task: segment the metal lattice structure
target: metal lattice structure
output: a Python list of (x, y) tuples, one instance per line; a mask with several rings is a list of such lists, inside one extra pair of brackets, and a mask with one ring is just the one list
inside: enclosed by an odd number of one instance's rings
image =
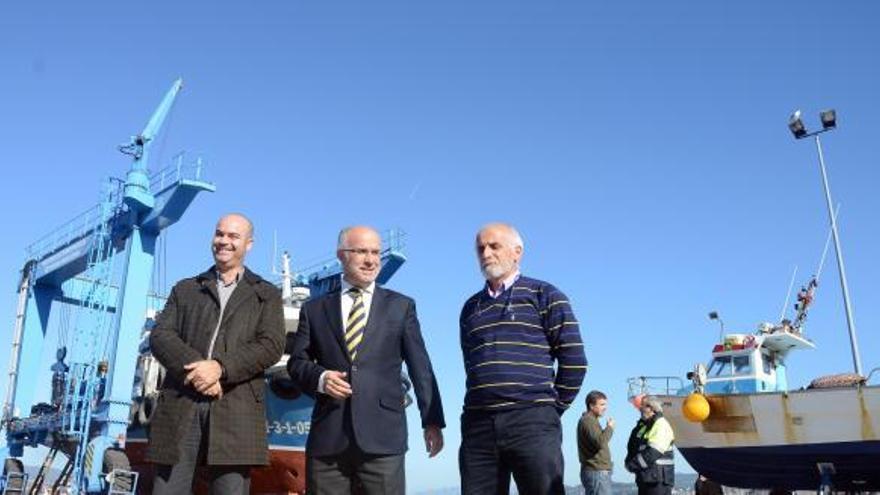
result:
[[(14, 461), (22, 457), (25, 447), (47, 446), (53, 459), (59, 450), (69, 458), (61, 480), (69, 493), (134, 493), (138, 475), (131, 471), (124, 453), (141, 332), (147, 312), (158, 237), (163, 230), (178, 221), (199, 192), (216, 190), (212, 184), (204, 181), (201, 162), (187, 163), (184, 155), (177, 155), (171, 165), (150, 175), (147, 167), (150, 147), (183, 85), (179, 79), (170, 89), (143, 131), (119, 149), (134, 160), (124, 180), (111, 181), (100, 203), (29, 246), (21, 278), (9, 375), (10, 383), (3, 409), (6, 438), (4, 458)], [(49, 403), (36, 401), (42, 369), (40, 359), (51, 320), (73, 330), (69, 342), (59, 342), (57, 361), (52, 367), (52, 398)], [(0, 480), (0, 493), (15, 475), (6, 472)], [(43, 470), (34, 480), (44, 481)]]

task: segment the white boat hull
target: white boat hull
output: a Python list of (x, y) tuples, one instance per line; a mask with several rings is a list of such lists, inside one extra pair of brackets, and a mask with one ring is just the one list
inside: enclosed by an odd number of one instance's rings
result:
[(661, 396), (665, 415), (672, 425), (676, 436), (676, 445), (694, 469), (713, 480), (727, 486), (750, 488), (816, 489), (821, 484), (818, 463), (831, 463), (834, 469), (833, 483), (836, 490), (880, 491), (880, 386), (855, 388), (815, 389), (778, 393), (707, 395), (711, 409), (709, 418), (701, 423), (689, 422), (682, 414), (683, 396)]

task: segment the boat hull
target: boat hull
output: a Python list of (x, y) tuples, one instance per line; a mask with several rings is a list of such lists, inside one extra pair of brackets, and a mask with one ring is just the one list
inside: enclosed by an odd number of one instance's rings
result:
[[(305, 456), (303, 451), (288, 451), (270, 446), (268, 466), (251, 469), (251, 488), (250, 493), (256, 495), (292, 495), (305, 493)], [(137, 488), (137, 494), (146, 494), (151, 493), (155, 471), (153, 465), (145, 461), (146, 447), (146, 441), (127, 442), (126, 453), (131, 461), (133, 469), (139, 473), (139, 480)], [(196, 474), (194, 482), (194, 493), (198, 495), (205, 495), (209, 493), (208, 478), (207, 472), (200, 468)]]
[(867, 442), (848, 442), (725, 448), (678, 448), (696, 471), (714, 481), (726, 486), (757, 489), (778, 488), (789, 490), (815, 490), (822, 482), (817, 467), (818, 463), (832, 463), (835, 470), (832, 480), (835, 491), (874, 491), (880, 486), (880, 441)]
[(830, 389), (812, 389), (783, 393), (708, 395), (711, 415), (703, 422), (689, 422), (682, 414), (683, 396), (661, 396), (665, 415), (674, 428), (677, 448), (696, 471), (723, 485), (744, 488), (816, 489), (821, 482), (818, 465), (824, 463), (833, 466), (832, 484), (836, 490), (877, 491), (880, 486), (880, 386)]

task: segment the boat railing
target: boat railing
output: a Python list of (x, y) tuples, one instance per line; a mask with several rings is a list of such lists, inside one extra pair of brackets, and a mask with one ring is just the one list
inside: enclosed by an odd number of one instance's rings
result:
[(631, 399), (640, 395), (678, 395), (679, 391), (684, 388), (685, 382), (682, 378), (674, 376), (639, 376), (627, 378), (628, 390), (628, 398)]
[(866, 384), (870, 384), (872, 379), (876, 373), (879, 377), (880, 375), (880, 367), (876, 367), (871, 370), (867, 376), (864, 383)]

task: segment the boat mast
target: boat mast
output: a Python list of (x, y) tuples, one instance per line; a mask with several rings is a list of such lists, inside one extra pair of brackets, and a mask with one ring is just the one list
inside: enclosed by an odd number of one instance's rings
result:
[(290, 266), (290, 256), (288, 252), (284, 250), (282, 257), (282, 300), (289, 303), (292, 299), (292, 283), (293, 277)]

